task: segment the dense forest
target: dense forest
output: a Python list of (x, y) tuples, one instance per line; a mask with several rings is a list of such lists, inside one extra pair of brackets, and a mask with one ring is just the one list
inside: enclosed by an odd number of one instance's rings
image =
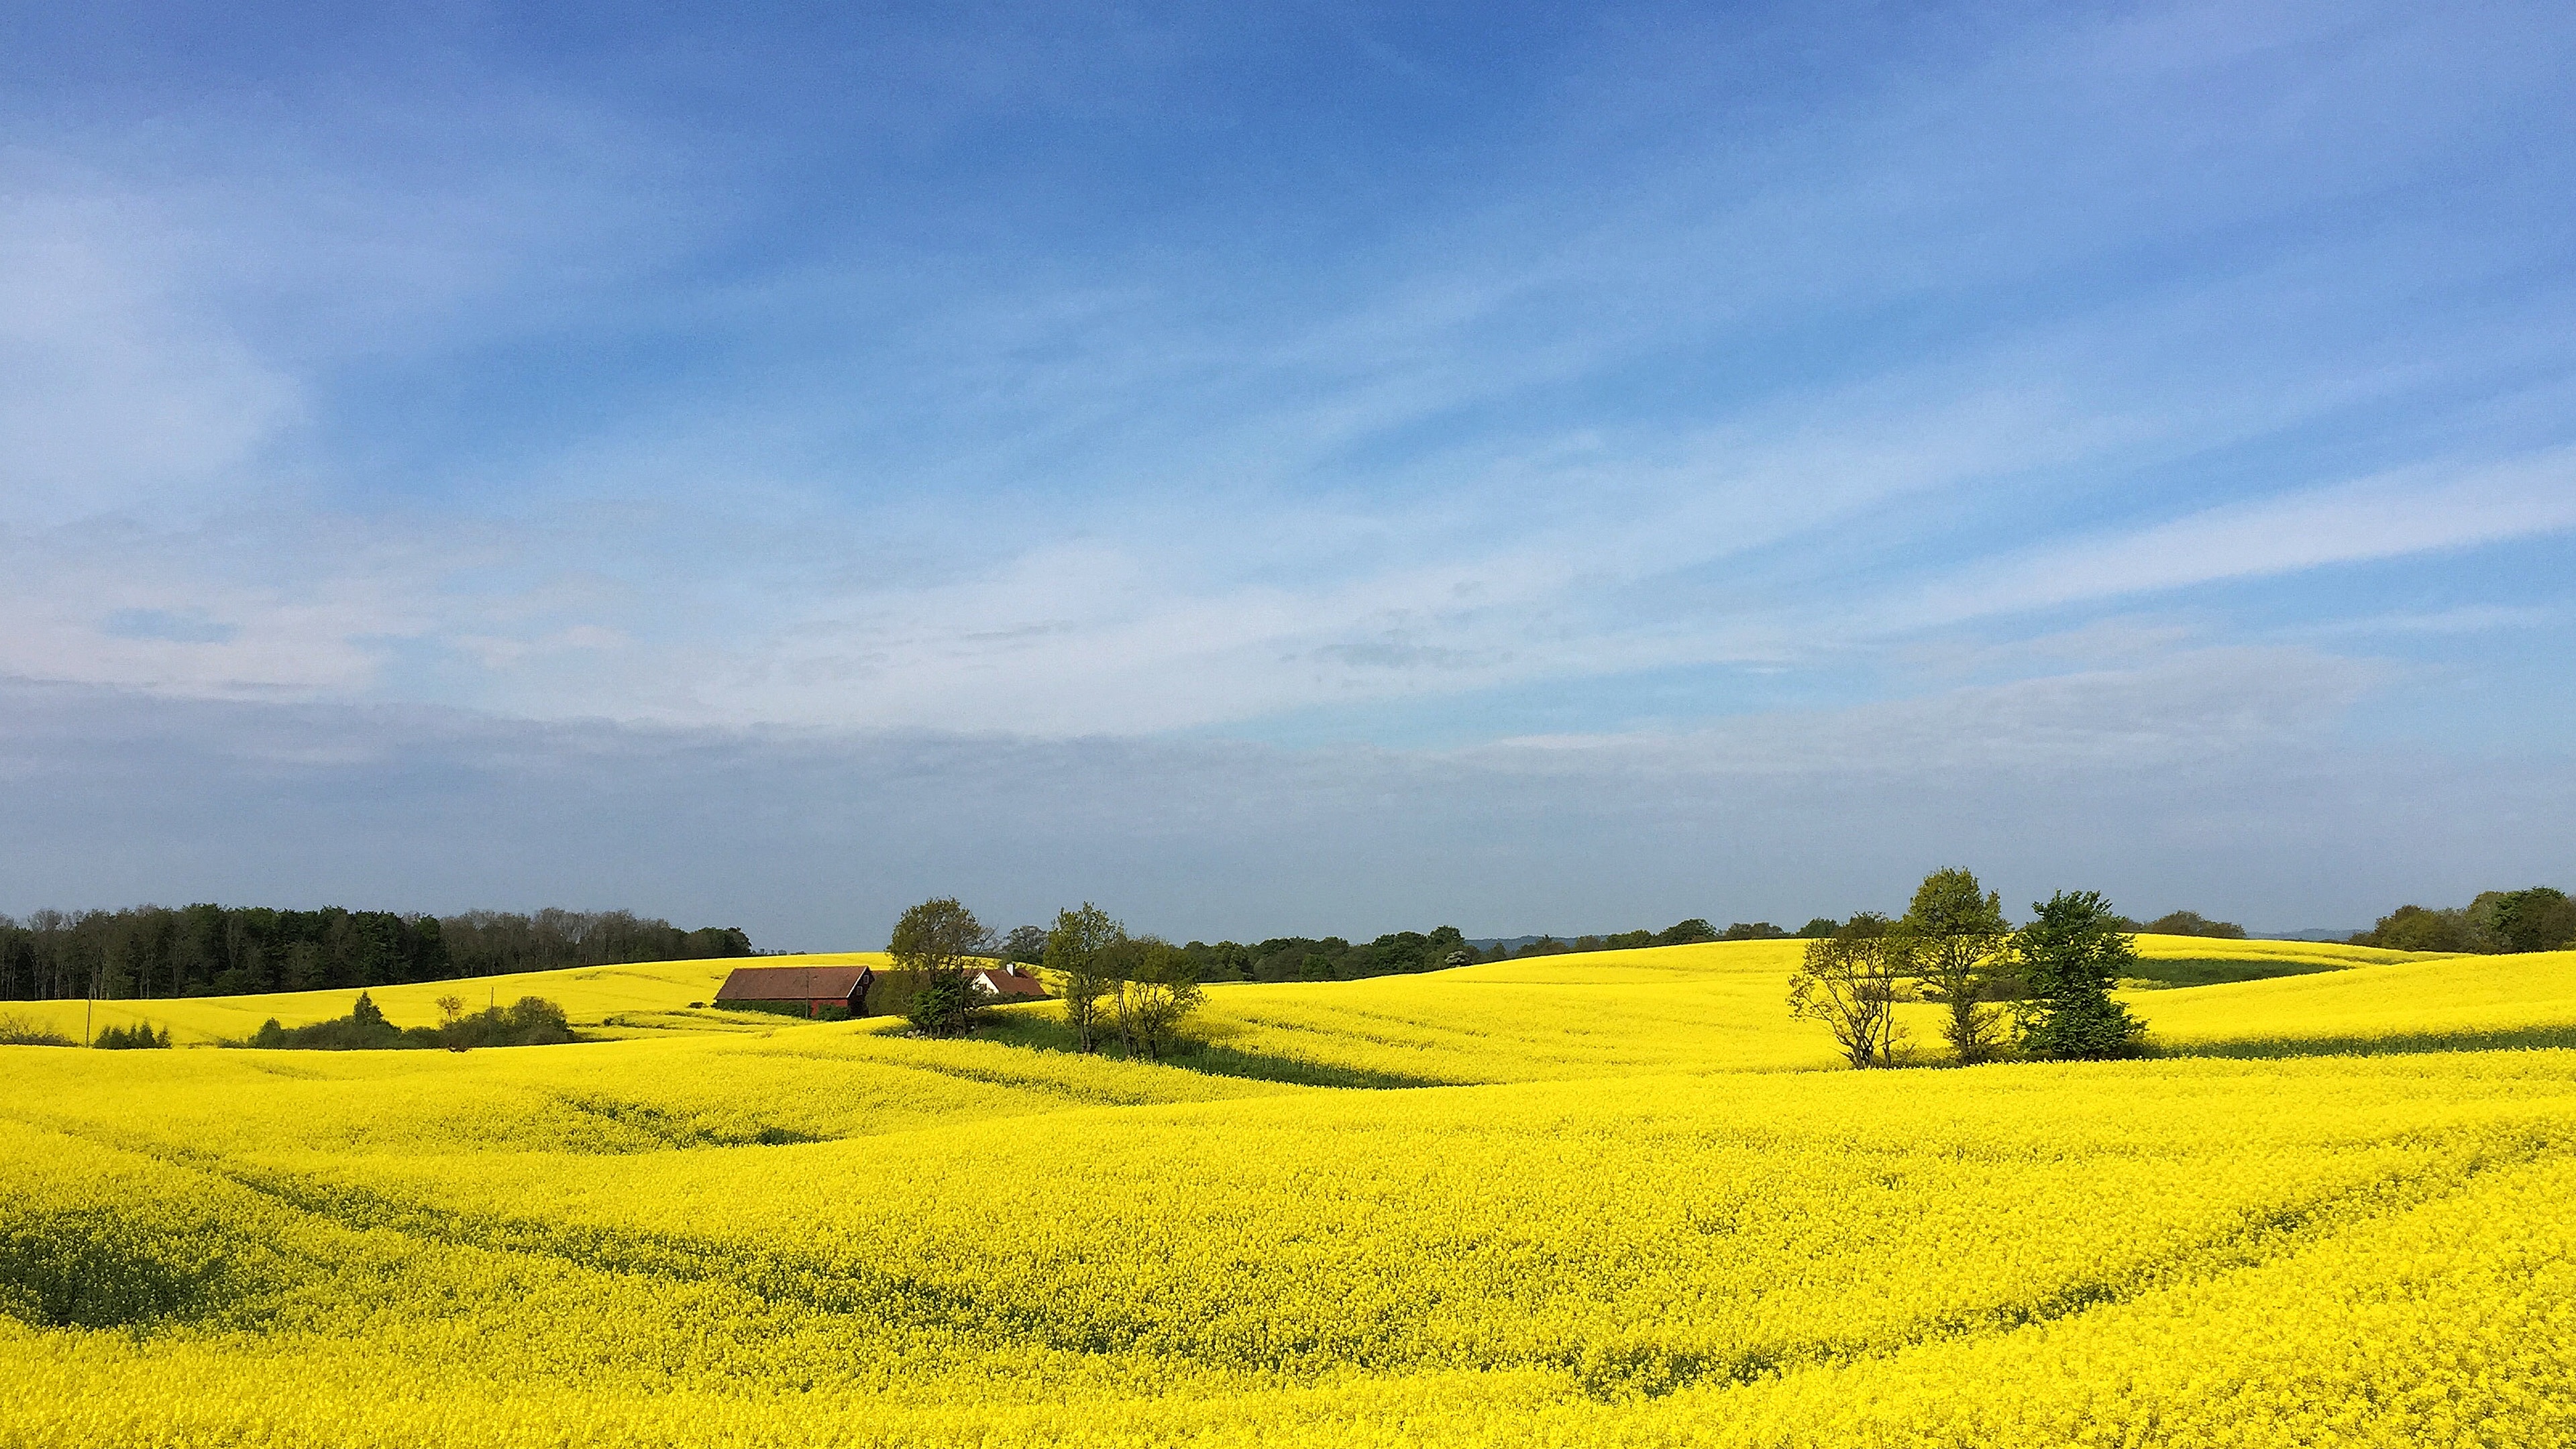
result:
[(477, 910), (450, 917), (332, 908), (303, 911), (198, 904), (175, 909), (149, 905), (119, 910), (37, 911), (22, 922), (0, 915), (0, 999), (149, 998), (374, 986), (591, 965), (752, 955), (753, 947), (739, 928), (683, 929), (625, 911), (588, 912), (548, 909), (529, 915)]

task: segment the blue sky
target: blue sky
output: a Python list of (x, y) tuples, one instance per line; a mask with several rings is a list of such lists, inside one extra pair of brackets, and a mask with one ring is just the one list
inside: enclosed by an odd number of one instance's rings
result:
[[(2395, 903), (2544, 878), (2572, 885), (2576, 615), (2576, 23), (2561, 6), (2137, 5), (690, 9), (10, 7), (0, 42), (0, 679), (13, 833), (0, 907), (204, 897), (695, 910), (814, 946), (879, 934), (906, 890), (961, 889), (1011, 918), (1091, 895), (1182, 935), (1457, 923), (1478, 934), (1850, 910), (1976, 848), (2015, 895), (2098, 884), (2141, 911), (2186, 904), (2277, 928), (2359, 924)], [(900, 867), (780, 831), (708, 831), (648, 862), (625, 821), (646, 778), (602, 778), (514, 828), (552, 843), (481, 871), (502, 803), (610, 753), (733, 759), (745, 816), (913, 819), (937, 780), (970, 830)], [(1799, 850), (1729, 856), (1659, 834), (1677, 801)], [(1234, 813), (1153, 805), (1202, 769), (1267, 782)], [(358, 801), (410, 801), (418, 837), (391, 846)], [(1057, 798), (1073, 750), (1088, 792), (1041, 824), (1014, 802)], [(1353, 856), (1398, 797), (1421, 835)], [(2318, 844), (2329, 823), (2380, 837), (2346, 862)], [(434, 736), (453, 771), (405, 771), (403, 752)], [(1895, 832), (1887, 798), (1955, 801)], [(245, 845), (222, 822), (255, 807), (280, 822)], [(1997, 824), (2038, 808), (2054, 843)]]

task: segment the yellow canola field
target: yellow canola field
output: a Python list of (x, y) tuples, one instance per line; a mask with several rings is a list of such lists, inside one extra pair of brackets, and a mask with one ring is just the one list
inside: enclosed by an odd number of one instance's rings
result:
[[(462, 1054), (0, 1049), (0, 1446), (1246, 1445), (2564, 1445), (2576, 1430), (2576, 1050), (2461, 1051), (1847, 1073), (1779, 1002), (1796, 942), (1541, 959), (1342, 985), (1219, 988), (1210, 1013), (1239, 1049), (1472, 1084), (1374, 1091), (1298, 1087), (979, 1042), (918, 1042), (881, 1023), (806, 1025)], [(2351, 970), (2136, 996), (2161, 1037), (2328, 1045), (2415, 1002), (2492, 1034), (2574, 1021), (2567, 956), (2358, 961)]]
[[(903, 1124), (856, 1107), (806, 1126), (850, 1135), (780, 1146), (641, 1139), (612, 1114), (502, 1140), (423, 1114), (354, 1133), (393, 1098), (367, 1098), (320, 1126), (333, 1097), (380, 1080), (433, 1089), (402, 1057), (339, 1059), (331, 1087), (266, 1073), (284, 1054), (12, 1052), (0, 1155), (12, 1321), (0, 1327), (0, 1444), (279, 1445), (1301, 1443), (1537, 1444), (2550, 1443), (2575, 1430), (2576, 1053), (1670, 1077), (1378, 1092), (1277, 1088), (1232, 1100), (1158, 1100), (1151, 1083), (1188, 1074), (965, 1043), (904, 1069), (947, 1080), (1068, 1072), (1056, 1110), (1021, 1112), (1000, 1083)], [(899, 1041), (827, 1026), (748, 1042), (638, 1042), (511, 1052), (510, 1084), (562, 1083), (677, 1122), (705, 1109), (693, 1071), (784, 1069), (781, 1096), (867, 1076)], [(222, 1132), (170, 1106), (217, 1103), (241, 1121)]]
[[(1806, 943), (1788, 939), (1542, 957), (1331, 985), (1224, 986), (1209, 992), (1202, 1030), (1212, 1041), (1239, 1051), (1319, 1063), (1397, 1080), (1452, 1084), (1546, 1080), (1640, 1072), (1819, 1069), (1840, 1061), (1822, 1029), (1787, 1018), (1783, 999)], [(2460, 1018), (2491, 1011), (2514, 1027), (2553, 1023), (2576, 1029), (2576, 1000), (2559, 972), (2518, 964), (2534, 958), (2442, 957), (2318, 943), (2151, 936), (2138, 938), (2142, 957), (2291, 962), (2337, 969), (2228, 987), (2132, 993), (2130, 1004), (2158, 1035), (2182, 1044), (2214, 1037), (2295, 1036), (2317, 1002), (2383, 1000), (2403, 1011), (2400, 994), (2362, 987), (2378, 971), (2408, 965), (2443, 982), (2480, 983)], [(1908, 1004), (1899, 1016), (1927, 1058), (1940, 1056), (1940, 1007)], [(2236, 993), (2211, 1012), (2189, 1004), (2219, 989)], [(2305, 982), (2305, 991), (2266, 995)]]
[(2368, 968), (2137, 995), (2131, 1001), (2163, 1044), (2179, 1050), (2287, 1048), (2362, 1051), (2399, 1048), (2543, 1045), (2576, 1045), (2576, 950), (2517, 955), (2421, 957)]
[[(472, 1011), (534, 995), (557, 1002), (575, 1027), (606, 1035), (652, 1029), (721, 1030), (740, 1025), (735, 1014), (689, 1011), (691, 1002), (709, 1002), (730, 971), (741, 966), (887, 965), (885, 952), (860, 952), (626, 964), (374, 987), (365, 991), (396, 1027), (437, 1024), (439, 997), (454, 994)], [(0, 1012), (33, 1019), (73, 1039), (83, 1039), (85, 1015), (94, 1013), (94, 1029), (143, 1023), (170, 1029), (176, 1046), (246, 1039), (268, 1018), (292, 1026), (348, 1015), (360, 988), (259, 995), (86, 1002), (80, 1000), (0, 1003)]]

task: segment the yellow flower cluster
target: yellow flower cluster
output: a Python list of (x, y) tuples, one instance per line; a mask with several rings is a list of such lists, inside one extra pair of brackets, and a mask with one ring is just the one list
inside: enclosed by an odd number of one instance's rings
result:
[[(2576, 1052), (2551, 1050), (2155, 1061), (1890, 1073), (1788, 1070), (1830, 1058), (1777, 1004), (1792, 947), (1760, 943), (1489, 966), (1424, 978), (1212, 992), (1211, 1012), (1243, 1048), (1470, 1084), (1386, 1091), (1309, 1089), (845, 1024), (470, 1053), (0, 1052), (0, 1446), (1222, 1445), (2527, 1445), (2576, 1439)], [(2143, 994), (2149, 1014), (2234, 992), (2230, 1022), (2263, 1024), (2264, 993), (2341, 983), (2357, 1020), (2443, 962), (2398, 962), (2271, 981)], [(2520, 1018), (2545, 1019), (2576, 958), (2479, 959)]]

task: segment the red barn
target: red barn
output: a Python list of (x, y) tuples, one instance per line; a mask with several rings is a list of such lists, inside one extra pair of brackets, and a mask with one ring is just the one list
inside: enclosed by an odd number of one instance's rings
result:
[(866, 999), (875, 977), (870, 967), (829, 966), (825, 967), (746, 967), (733, 970), (715, 995), (716, 1004), (741, 1003), (804, 1003), (811, 1018), (826, 1004), (844, 1006), (852, 1017), (866, 1016)]

